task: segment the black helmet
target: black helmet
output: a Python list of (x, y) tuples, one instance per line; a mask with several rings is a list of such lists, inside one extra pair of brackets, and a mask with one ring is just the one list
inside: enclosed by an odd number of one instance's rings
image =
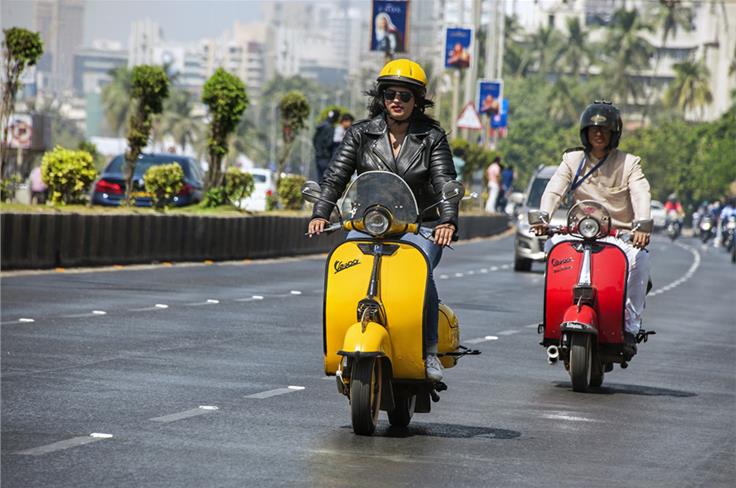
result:
[(620, 140), (622, 129), (622, 119), (619, 111), (611, 102), (605, 101), (596, 101), (592, 104), (588, 105), (581, 116), (580, 123), (580, 135), (581, 141), (586, 150), (590, 150), (592, 146), (589, 141), (587, 135), (587, 128), (593, 126), (600, 126), (608, 128), (611, 132), (611, 139), (609, 145), (609, 149), (616, 148)]

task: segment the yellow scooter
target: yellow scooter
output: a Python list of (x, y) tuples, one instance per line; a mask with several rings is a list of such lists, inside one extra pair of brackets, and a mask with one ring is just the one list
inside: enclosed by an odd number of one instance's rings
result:
[[(426, 379), (424, 359), (426, 355), (424, 336), (425, 304), (430, 267), (427, 257), (415, 244), (398, 240), (402, 234), (420, 232), (421, 215), (439, 203), (419, 213), (414, 196), (405, 181), (392, 172), (370, 171), (361, 174), (351, 183), (339, 207), (340, 222), (326, 227), (325, 232), (337, 230), (356, 230), (369, 236), (347, 240), (336, 247), (328, 256), (325, 275), (323, 338), (325, 374), (336, 376), (338, 392), (349, 398), (354, 433), (368, 436), (374, 432), (380, 410), (387, 411), (390, 425), (407, 427), (414, 413), (429, 413), (431, 400), (439, 401), (438, 391), (446, 390), (446, 384)], [(445, 368), (452, 368), (461, 356), (481, 353), (459, 345), (459, 322), (450, 308), (440, 304), (438, 356)], [(461, 183), (451, 180), (443, 188), (442, 201), (456, 202), (463, 198), (464, 190)], [(302, 192), (306, 200), (313, 202), (321, 200), (319, 184), (309, 181)]]

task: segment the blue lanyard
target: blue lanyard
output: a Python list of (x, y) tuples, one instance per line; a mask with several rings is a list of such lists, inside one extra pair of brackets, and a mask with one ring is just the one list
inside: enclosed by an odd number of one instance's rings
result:
[(569, 191), (569, 193), (573, 193), (576, 189), (580, 187), (584, 181), (594, 173), (607, 159), (610, 154), (610, 151), (605, 157), (600, 160), (597, 164), (593, 166), (590, 171), (581, 178), (580, 175), (587, 158), (587, 154), (585, 154), (580, 163), (577, 170)]

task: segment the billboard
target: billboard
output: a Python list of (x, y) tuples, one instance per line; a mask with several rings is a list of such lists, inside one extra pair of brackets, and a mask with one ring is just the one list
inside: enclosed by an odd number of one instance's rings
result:
[(447, 28), (445, 38), (445, 67), (463, 69), (469, 67), (471, 62), (471, 55), (472, 29), (466, 28)]
[(371, 39), (370, 50), (383, 52), (390, 56), (396, 53), (406, 52), (408, 28), (409, 0), (373, 0), (372, 11), (371, 34)]
[(478, 111), (481, 115), (485, 114), (492, 118), (494, 116), (499, 114), (501, 110), (501, 101), (503, 93), (503, 82), (500, 80), (478, 80)]
[(497, 129), (498, 128), (503, 128), (507, 127), (508, 123), (508, 99), (503, 98), (505, 99), (501, 99), (500, 108), (499, 112), (491, 117), (491, 128)]

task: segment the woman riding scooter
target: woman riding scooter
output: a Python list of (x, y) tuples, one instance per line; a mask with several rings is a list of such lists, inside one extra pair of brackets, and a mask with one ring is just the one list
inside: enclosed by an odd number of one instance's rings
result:
[[(370, 119), (357, 122), (348, 129), (342, 143), (322, 180), (321, 197), (315, 204), (308, 230), (309, 234), (320, 234), (325, 228), (333, 208), (328, 202), (337, 202), (355, 171), (359, 174), (369, 171), (387, 171), (397, 174), (408, 184), (420, 208), (426, 208), (440, 201), (443, 184), (456, 178), (452, 156), (446, 136), (439, 123), (424, 113), (426, 108), (433, 106), (433, 102), (425, 98), (427, 78), (420, 65), (407, 59), (400, 59), (389, 62), (381, 71), (374, 88), (366, 93), (371, 97), (369, 105)], [(438, 205), (432, 215), (424, 216), (423, 222), (428, 228), (418, 234), (409, 233), (402, 235), (401, 240), (414, 243), (425, 253), (433, 269), (439, 263), (443, 247), (450, 244), (457, 231), (458, 203), (444, 202)], [(439, 309), (439, 299), (433, 277), (430, 271), (428, 287), (427, 317), (425, 334), (427, 355), (425, 361), (427, 379), (435, 381), (442, 380), (442, 367), (437, 355)], [(362, 236), (356, 231), (351, 231), (347, 238)], [(432, 234), (432, 240), (422, 237), (421, 233)]]
[[(615, 237), (606, 238), (625, 252), (629, 266), (624, 317), (625, 321), (624, 337), (626, 345), (632, 355), (636, 352), (637, 336), (640, 330), (650, 272), (650, 261), (646, 247), (650, 240), (651, 227), (650, 212), (650, 185), (642, 171), (639, 157), (617, 149), (622, 131), (622, 120), (618, 109), (609, 102), (596, 102), (585, 108), (580, 121), (580, 137), (584, 147), (565, 150), (561, 164), (547, 186), (541, 200), (540, 210), (547, 222), (565, 196), (571, 193), (575, 203), (585, 200), (593, 200), (604, 205), (610, 213), (612, 224), (616, 228), (633, 230), (631, 242), (627, 242)], [(548, 226), (543, 223), (531, 226), (536, 235), (546, 234)], [(548, 249), (568, 236), (556, 235), (547, 242)]]

